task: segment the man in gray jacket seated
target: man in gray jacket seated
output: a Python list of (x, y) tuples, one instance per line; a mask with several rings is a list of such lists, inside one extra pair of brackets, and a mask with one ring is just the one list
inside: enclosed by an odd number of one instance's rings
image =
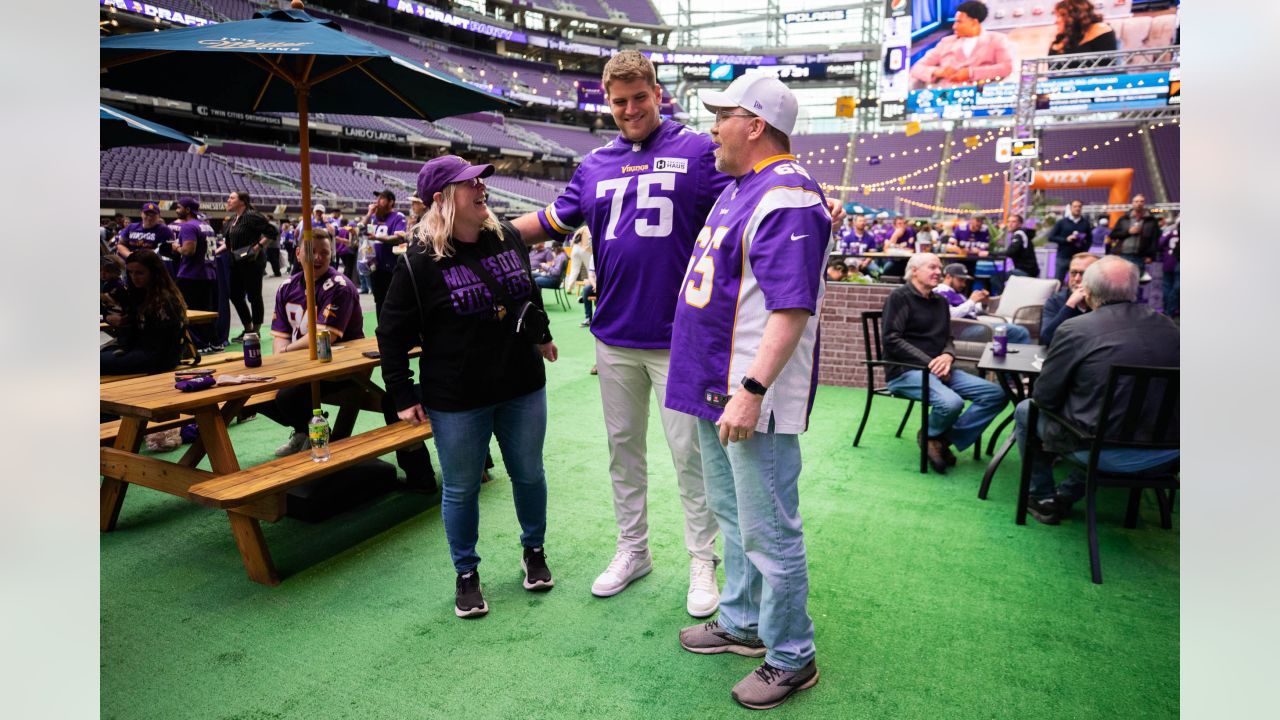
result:
[[(1090, 312), (1063, 322), (1050, 346), (1034, 390), (1035, 402), (1090, 431), (1098, 425), (1108, 376), (1114, 365), (1179, 366), (1179, 330), (1172, 320), (1137, 302), (1139, 278), (1136, 266), (1120, 257), (1107, 256), (1089, 266), (1084, 273), (1082, 287)], [(1082, 462), (1088, 453), (1065, 428), (1041, 415), (1036, 429), (1046, 451), (1033, 460), (1027, 510), (1040, 522), (1052, 525), (1069, 514), (1072, 504), (1084, 496), (1084, 477), (1079, 469), (1055, 488), (1052, 467), (1054, 454), (1069, 453)], [(1178, 451), (1119, 449), (1105, 451), (1100, 458), (1100, 469), (1105, 472), (1135, 472), (1164, 465), (1178, 458)], [(1030, 399), (1015, 407), (1015, 439), (1025, 457)], [(1178, 432), (1176, 418), (1171, 424), (1171, 432)], [(1124, 413), (1123, 406), (1112, 410), (1117, 415)]]

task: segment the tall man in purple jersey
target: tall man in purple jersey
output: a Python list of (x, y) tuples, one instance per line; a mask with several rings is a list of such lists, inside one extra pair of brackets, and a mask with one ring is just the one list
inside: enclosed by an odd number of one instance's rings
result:
[(374, 241), (375, 263), (372, 268), (371, 281), (375, 304), (375, 313), (379, 314), (390, 284), (397, 258), (395, 247), (406, 242), (408, 226), (405, 216), (394, 209), (395, 203), (395, 194), (388, 190), (383, 190), (378, 196), (375, 202), (369, 206), (369, 212), (364, 221), (368, 235)]
[(764, 659), (764, 663), (734, 686), (731, 697), (746, 708), (765, 709), (780, 705), (794, 692), (814, 686), (818, 679), (813, 623), (807, 611), (808, 574), (797, 486), (801, 465), (799, 434), (806, 430), (817, 382), (818, 316), (824, 291), (824, 268), (831, 236), (831, 221), (821, 189), (790, 152), (790, 139), (799, 106), (794, 94), (777, 78), (750, 74), (736, 80), (722, 93), (703, 93), (704, 105), (717, 116), (711, 135), (720, 142), (715, 166), (736, 180), (721, 193), (698, 236), (676, 304), (666, 406), (696, 418), (707, 498), (724, 537), (725, 579), (718, 619), (680, 631), (682, 647), (699, 655), (727, 652)]
[[(198, 218), (199, 204), (195, 197), (181, 197), (177, 204), (178, 225), (177, 238), (171, 246), (178, 259), (175, 280), (189, 309), (204, 310), (215, 310), (216, 276), (214, 254), (214, 231), (207, 221)], [(214, 343), (208, 332), (194, 328), (188, 329), (201, 352), (212, 352)]]
[(687, 611), (696, 618), (714, 614), (720, 601), (715, 576), (715, 539), (718, 529), (706, 503), (696, 428), (691, 417), (664, 408), (673, 318), (680, 280), (698, 232), (717, 195), (731, 180), (716, 170), (711, 137), (659, 117), (660, 89), (652, 62), (636, 51), (623, 51), (606, 63), (602, 81), (619, 134), (613, 141), (585, 156), (564, 193), (545, 210), (518, 218), (514, 224), (529, 245), (550, 237), (562, 241), (582, 223), (590, 227), (599, 301), (592, 322), (605, 423), (609, 439), (614, 511), (619, 531), (614, 558), (592, 585), (592, 593), (600, 598), (615, 595), (652, 569), (647, 518), (646, 438), (651, 394), (656, 398), (675, 468), (685, 518), (684, 539), (691, 560)]

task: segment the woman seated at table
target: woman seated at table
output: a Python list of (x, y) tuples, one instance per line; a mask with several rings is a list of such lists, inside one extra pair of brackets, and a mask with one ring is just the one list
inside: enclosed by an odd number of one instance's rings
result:
[(154, 251), (143, 249), (131, 253), (125, 262), (130, 285), (123, 297), (121, 312), (106, 315), (103, 319), (116, 330), (117, 344), (100, 351), (100, 374), (109, 375), (164, 372), (178, 365), (186, 321), (186, 307), (178, 288), (159, 257)]
[[(423, 218), (410, 232), (409, 252), (395, 267), (376, 331), (382, 358), (383, 380), (400, 419), (416, 424), (430, 419), (442, 473), (441, 512), (456, 573), (455, 614), (462, 618), (487, 614), (478, 572), (478, 495), (491, 436), (496, 436), (512, 483), (515, 509), (522, 530), (524, 589), (547, 590), (554, 584), (543, 551), (546, 522), (546, 486), (542, 456), (547, 417), (544, 360), (555, 361), (558, 352), (546, 327), (541, 298), (530, 273), (527, 248), (514, 228), (497, 220), (487, 206), (486, 187), (482, 179), (494, 173), (493, 165), (472, 165), (457, 156), (443, 156), (426, 163), (418, 175), (418, 195), (428, 207)], [(524, 339), (516, 334), (516, 318), (522, 312), (540, 322), (540, 338)], [(407, 352), (421, 343), (418, 384), (414, 382)]]

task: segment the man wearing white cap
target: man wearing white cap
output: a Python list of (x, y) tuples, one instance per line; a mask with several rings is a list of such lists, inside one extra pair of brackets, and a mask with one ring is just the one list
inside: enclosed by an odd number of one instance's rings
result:
[(682, 647), (700, 655), (727, 652), (764, 659), (764, 663), (733, 687), (732, 698), (751, 709), (769, 709), (817, 683), (813, 623), (807, 611), (808, 574), (797, 487), (801, 464), (798, 435), (806, 430), (816, 381), (817, 333), (832, 222), (821, 188), (789, 152), (798, 106), (794, 93), (773, 76), (753, 75), (736, 79), (724, 92), (703, 94), (704, 105), (717, 116), (711, 135), (721, 146), (715, 151), (716, 168), (735, 179), (720, 195), (697, 239), (681, 288), (674, 319), (666, 407), (696, 417), (706, 494), (724, 539), (725, 577), (718, 619), (680, 631)]

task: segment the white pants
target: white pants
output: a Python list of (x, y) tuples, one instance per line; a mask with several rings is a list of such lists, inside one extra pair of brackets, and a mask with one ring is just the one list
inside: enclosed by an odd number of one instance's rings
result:
[(695, 417), (665, 408), (665, 394), (670, 350), (645, 350), (611, 346), (596, 340), (597, 367), (610, 453), (609, 468), (613, 487), (615, 515), (619, 530), (617, 550), (642, 551), (648, 548), (646, 439), (649, 417), (649, 400), (651, 391), (658, 404), (665, 433), (675, 468), (685, 519), (685, 543), (691, 557), (706, 560), (715, 560), (715, 542), (718, 526), (707, 505)]

